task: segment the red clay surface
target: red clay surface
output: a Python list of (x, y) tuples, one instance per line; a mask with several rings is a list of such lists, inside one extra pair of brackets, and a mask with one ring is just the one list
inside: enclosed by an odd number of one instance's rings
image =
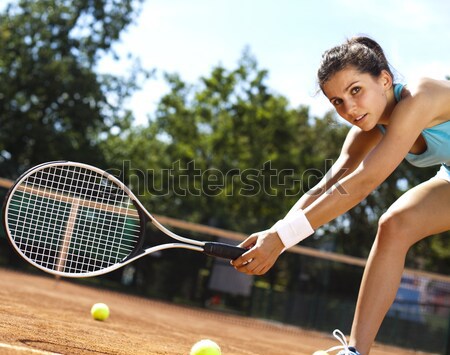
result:
[[(184, 307), (92, 288), (65, 281), (42, 276), (31, 275), (0, 269), (0, 354), (47, 354), (51, 353), (68, 354), (115, 354), (152, 355), (157, 354), (188, 355), (192, 345), (199, 340), (206, 338), (214, 340), (221, 346), (223, 355), (309, 355), (316, 350), (338, 345), (336, 341), (328, 335), (243, 317)], [(90, 315), (90, 307), (97, 302), (107, 303), (111, 310), (111, 317), (103, 322), (93, 320)], [(378, 345), (373, 350), (371, 355), (412, 355), (416, 352)]]

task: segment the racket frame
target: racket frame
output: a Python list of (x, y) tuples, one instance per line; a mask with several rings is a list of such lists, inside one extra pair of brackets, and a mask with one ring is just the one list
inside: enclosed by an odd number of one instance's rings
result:
[[(181, 248), (205, 253), (209, 255), (214, 255), (205, 251), (205, 246), (223, 245), (222, 243), (208, 242), (200, 241), (180, 236), (167, 228), (158, 221), (152, 215), (143, 205), (126, 185), (113, 175), (103, 170), (88, 164), (70, 161), (53, 161), (40, 164), (29, 169), (20, 176), (11, 187), (5, 197), (3, 208), (3, 222), (9, 242), (17, 253), (29, 263), (35, 267), (53, 275), (72, 278), (82, 278), (98, 276), (111, 272), (137, 260), (137, 259), (155, 252), (175, 248)], [(16, 244), (13, 238), (8, 222), (8, 213), (11, 197), (28, 177), (39, 171), (54, 166), (58, 167), (69, 166), (83, 168), (91, 170), (101, 175), (120, 187), (128, 196), (138, 212), (140, 223), (140, 233), (138, 242), (129, 255), (121, 261), (117, 263), (95, 271), (74, 273), (59, 271), (44, 267), (28, 257), (24, 253)], [(155, 227), (168, 236), (178, 241), (178, 242), (162, 244), (144, 249), (143, 246), (145, 235), (145, 227), (149, 220)], [(244, 253), (245, 249), (226, 245), (224, 246), (239, 249)]]

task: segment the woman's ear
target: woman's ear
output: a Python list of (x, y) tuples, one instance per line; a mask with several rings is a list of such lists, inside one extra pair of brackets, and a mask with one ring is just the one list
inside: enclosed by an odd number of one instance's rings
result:
[(382, 71), (379, 78), (381, 83), (383, 86), (385, 90), (390, 90), (393, 85), (393, 79), (392, 77), (387, 70), (382, 70)]

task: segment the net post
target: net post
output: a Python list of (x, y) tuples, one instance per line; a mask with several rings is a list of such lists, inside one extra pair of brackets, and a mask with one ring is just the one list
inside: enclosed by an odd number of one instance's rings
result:
[(69, 216), (66, 228), (64, 232), (64, 236), (60, 248), (57, 259), (58, 260), (57, 264), (57, 268), (56, 268), (58, 272), (62, 272), (65, 267), (67, 261), (67, 257), (68, 251), (70, 247), (70, 244), (74, 229), (74, 227), (78, 213), (78, 210), (80, 205), (76, 199), (70, 210)]

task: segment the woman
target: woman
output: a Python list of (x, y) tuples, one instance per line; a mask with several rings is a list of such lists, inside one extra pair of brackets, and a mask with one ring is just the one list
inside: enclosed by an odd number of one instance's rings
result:
[(376, 237), (362, 279), (348, 347), (344, 338), (340, 354), (368, 354), (384, 317), (395, 298), (401, 278), (407, 251), (414, 244), (425, 237), (450, 230), (450, 82), (423, 78), (413, 88), (393, 83), (394, 77), (381, 47), (372, 39), (365, 37), (356, 37), (325, 52), (318, 73), (318, 79), (321, 90), (335, 108), (338, 114), (352, 125), (344, 143), (339, 157), (326, 176), (311, 193), (304, 194), (285, 217), (269, 229), (252, 235), (240, 245), (250, 249), (232, 263), (235, 268), (244, 273), (258, 275), (268, 271), (284, 249), (291, 247), (310, 235), (318, 228), (344, 213), (360, 202), (383, 182), (405, 158), (412, 164), (420, 167), (442, 165), (435, 177), (407, 191), (380, 218)]

